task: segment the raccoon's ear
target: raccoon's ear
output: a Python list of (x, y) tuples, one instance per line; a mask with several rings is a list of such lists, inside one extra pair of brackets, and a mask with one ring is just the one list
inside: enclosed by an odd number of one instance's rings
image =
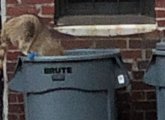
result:
[(25, 26), (26, 30), (25, 28), (26, 35), (25, 33), (25, 41), (27, 42), (31, 41), (31, 40), (35, 35), (35, 27), (34, 23), (30, 22), (27, 22)]

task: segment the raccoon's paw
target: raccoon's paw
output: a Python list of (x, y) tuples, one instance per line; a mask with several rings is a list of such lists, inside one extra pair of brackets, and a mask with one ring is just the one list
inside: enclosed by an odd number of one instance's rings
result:
[(29, 60), (34, 60), (37, 55), (38, 57), (38, 53), (34, 52), (30, 52), (29, 54), (28, 52), (27, 58), (28, 56)]

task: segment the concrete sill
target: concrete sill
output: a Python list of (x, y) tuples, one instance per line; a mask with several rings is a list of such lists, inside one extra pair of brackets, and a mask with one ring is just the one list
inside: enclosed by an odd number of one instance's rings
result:
[(54, 27), (54, 29), (62, 33), (71, 35), (76, 36), (111, 36), (126, 35), (130, 35), (144, 33), (151, 32), (157, 29), (157, 24), (121, 24), (117, 25), (80, 25), (64, 26), (60, 26)]

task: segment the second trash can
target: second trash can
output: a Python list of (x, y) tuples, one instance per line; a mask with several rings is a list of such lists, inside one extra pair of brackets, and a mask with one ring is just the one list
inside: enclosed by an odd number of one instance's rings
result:
[(63, 56), (49, 57), (37, 57), (33, 60), (29, 60), (29, 59), (25, 57), (21, 57), (19, 60), (14, 78), (10, 81), (9, 87), (13, 90), (22, 92), (25, 96), (25, 108), (26, 120), (90, 120), (116, 120), (115, 95), (114, 97), (115, 89), (118, 88), (123, 87), (127, 85), (129, 81), (128, 77), (127, 72), (123, 66), (119, 50), (115, 49), (80, 49), (78, 50), (74, 50), (66, 51), (66, 54)]
[(155, 86), (156, 90), (157, 104), (157, 116), (158, 120), (165, 120), (165, 43), (163, 42), (159, 42), (161, 43), (157, 43), (156, 48), (157, 49), (153, 50), (153, 55), (150, 63), (146, 72), (144, 76), (144, 82), (150, 85)]

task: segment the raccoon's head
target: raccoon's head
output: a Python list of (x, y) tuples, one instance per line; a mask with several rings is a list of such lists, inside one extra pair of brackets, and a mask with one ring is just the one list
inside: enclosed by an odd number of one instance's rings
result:
[(28, 14), (24, 14), (26, 15), (20, 15), (22, 16), (15, 17), (11, 19), (5, 23), (3, 29), (2, 28), (3, 34), (3, 38), (4, 38), (2, 42), (10, 41), (13, 45), (18, 47), (24, 54), (27, 54), (30, 47), (33, 42), (38, 34), (39, 34), (41, 29), (42, 29), (42, 24), (39, 19), (39, 18), (34, 15)]

